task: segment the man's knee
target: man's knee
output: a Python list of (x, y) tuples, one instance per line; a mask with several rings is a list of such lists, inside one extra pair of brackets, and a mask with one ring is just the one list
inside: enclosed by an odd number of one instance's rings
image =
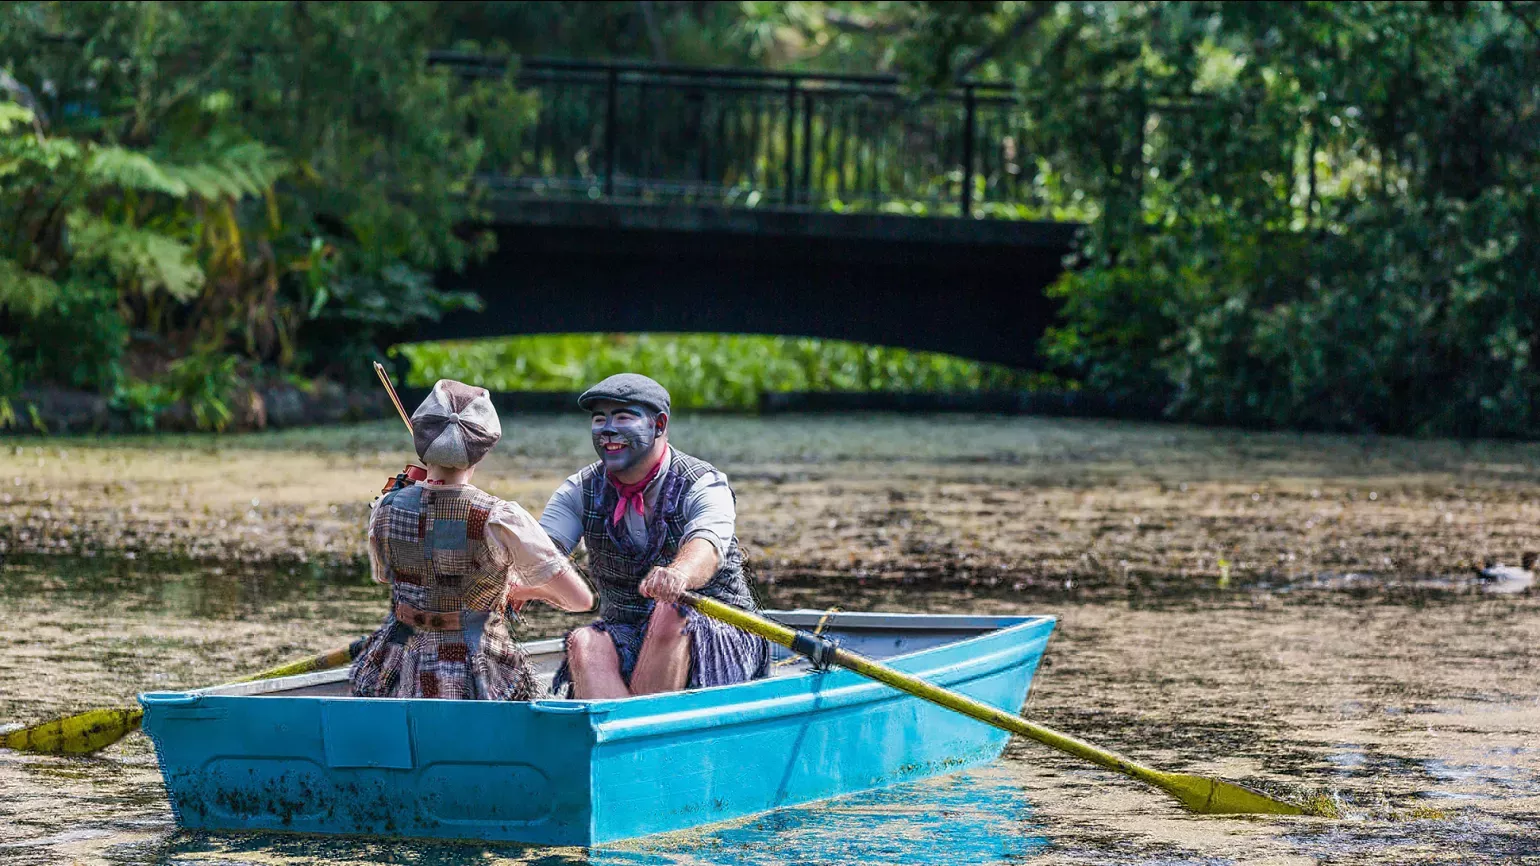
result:
[(569, 664), (576, 668), (587, 668), (608, 663), (613, 666), (619, 661), (612, 642), (607, 634), (590, 626), (574, 630), (567, 636), (566, 647)]
[(675, 605), (659, 603), (655, 605), (650, 616), (648, 628), (648, 639), (671, 643), (684, 640), (686, 619), (677, 609)]

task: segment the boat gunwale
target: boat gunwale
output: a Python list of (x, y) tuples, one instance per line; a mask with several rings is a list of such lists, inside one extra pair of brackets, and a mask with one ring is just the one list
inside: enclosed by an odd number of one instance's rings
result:
[[(1011, 615), (1006, 616), (864, 612), (841, 612), (831, 615), (825, 627), (862, 628), (872, 630), (891, 628), (912, 631), (948, 631), (979, 628), (979, 633), (948, 642), (880, 659), (885, 665), (901, 662), (917, 655), (960, 646), (1045, 622), (1057, 625), (1055, 614)], [(146, 692), (138, 694), (140, 705), (181, 704), (204, 697), (285, 697), (301, 700), (419, 701), (423, 698), (358, 697), (334, 695), (278, 695), (273, 693), (337, 682), (348, 678), (349, 666), (336, 669), (250, 682), (224, 684), (184, 691)], [(771, 683), (797, 682), (826, 672), (809, 668), (794, 676), (773, 676), (750, 681), (672, 692), (615, 699), (542, 698), (526, 702), (503, 702), (510, 704), (528, 703), (531, 709), (540, 712), (606, 714), (621, 708), (630, 709), (644, 703), (658, 703), (701, 695), (721, 694), (723, 690), (761, 687)], [(765, 616), (787, 626), (815, 625), (828, 612), (806, 608), (788, 611), (762, 611)], [(540, 647), (529, 655), (549, 654), (562, 645), (564, 638), (547, 638), (523, 643), (527, 651)], [(865, 686), (889, 688), (867, 679)], [(916, 675), (934, 675), (934, 671), (927, 671)], [(716, 704), (719, 708), (735, 704)], [(643, 716), (659, 713), (638, 713)]]
[[(720, 701), (672, 710), (640, 711), (617, 718), (606, 713), (593, 723), (597, 743), (603, 744), (690, 731), (707, 724), (716, 729), (838, 710), (896, 700), (914, 699), (911, 695), (856, 672), (837, 668), (826, 671), (808, 671), (802, 676), (733, 684), (737, 686), (758, 686), (768, 682), (795, 683), (807, 678), (807, 687), (795, 690), (784, 684), (777, 693), (761, 695), (741, 692), (742, 700)], [(995, 674), (1031, 656), (1040, 656), (1049, 636), (1045, 634), (1042, 639), (1008, 644), (990, 652), (905, 673), (955, 689), (968, 682)], [(667, 698), (672, 695), (699, 694), (730, 686), (645, 697)], [(958, 645), (948, 644), (905, 655), (913, 656)]]

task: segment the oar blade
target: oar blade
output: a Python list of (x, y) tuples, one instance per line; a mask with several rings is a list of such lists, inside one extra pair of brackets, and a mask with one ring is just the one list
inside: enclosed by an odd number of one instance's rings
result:
[(47, 754), (89, 754), (115, 743), (139, 727), (144, 712), (138, 708), (106, 709), (99, 708), (8, 732), (0, 736), (0, 746), (17, 751)]
[(1179, 800), (1191, 811), (1201, 814), (1218, 814), (1296, 815), (1313, 814), (1312, 810), (1221, 779), (1189, 774), (1161, 773), (1157, 785)]
[(1312, 815), (1334, 817), (1338, 813), (1334, 804), (1324, 797), (1314, 797), (1307, 806), (1296, 805), (1213, 777), (1163, 772), (1011, 713), (832, 645), (824, 639), (797, 631), (719, 601), (686, 591), (679, 601), (706, 615), (762, 637), (813, 659), (816, 665), (832, 663), (915, 696), (1011, 732), (1027, 736), (1043, 744), (1163, 789), (1196, 814)]
[[(20, 751), (50, 754), (88, 754), (109, 746), (140, 727), (143, 712), (141, 708), (95, 709), (0, 734), (0, 747)], [(359, 638), (347, 646), (313, 657), (293, 662), (234, 681), (241, 682), (288, 676), (339, 667), (352, 661), (361, 651), (365, 638)]]

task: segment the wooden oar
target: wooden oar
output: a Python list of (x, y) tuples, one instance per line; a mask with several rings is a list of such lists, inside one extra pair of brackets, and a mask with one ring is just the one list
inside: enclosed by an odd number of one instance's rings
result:
[(1332, 814), (1335, 810), (1325, 802), (1307, 807), (1292, 804), (1213, 777), (1159, 771), (1024, 718), (896, 670), (839, 647), (824, 638), (797, 631), (725, 603), (687, 592), (679, 601), (706, 615), (808, 656), (818, 666), (834, 664), (920, 698), (1038, 742), (1157, 787), (1176, 798), (1191, 811), (1204, 814)]
[[(0, 746), (17, 751), (52, 754), (89, 754), (115, 743), (139, 727), (144, 710), (136, 708), (99, 708), (0, 734)], [(232, 681), (238, 683), (295, 675), (334, 668), (350, 663), (361, 650), (365, 639), (359, 638), (349, 645), (320, 655), (292, 662)]]

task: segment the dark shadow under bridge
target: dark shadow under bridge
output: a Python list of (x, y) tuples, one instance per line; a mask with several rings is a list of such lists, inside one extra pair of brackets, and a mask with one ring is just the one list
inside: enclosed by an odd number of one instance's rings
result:
[[(1022, 218), (1047, 209), (1031, 176), (1038, 169), (1022, 150), (1028, 119), (1007, 89), (970, 82), (952, 92), (916, 97), (902, 93), (895, 79), (881, 76), (825, 76), (619, 63), (525, 62), (518, 76), (540, 98), (536, 120), (489, 157), (484, 172), (499, 249), (492, 257), (461, 274), (442, 275), (443, 287), (475, 291), (487, 304), (480, 313), (457, 313), (400, 337), (409, 341), (518, 334), (609, 331), (737, 332), (835, 338), (949, 353), (1026, 368), (1038, 365), (1034, 346), (1056, 311), (1043, 291), (1061, 272), (1078, 224)], [(499, 63), (483, 58), (441, 53), (433, 58), (469, 77), (503, 74)]]

